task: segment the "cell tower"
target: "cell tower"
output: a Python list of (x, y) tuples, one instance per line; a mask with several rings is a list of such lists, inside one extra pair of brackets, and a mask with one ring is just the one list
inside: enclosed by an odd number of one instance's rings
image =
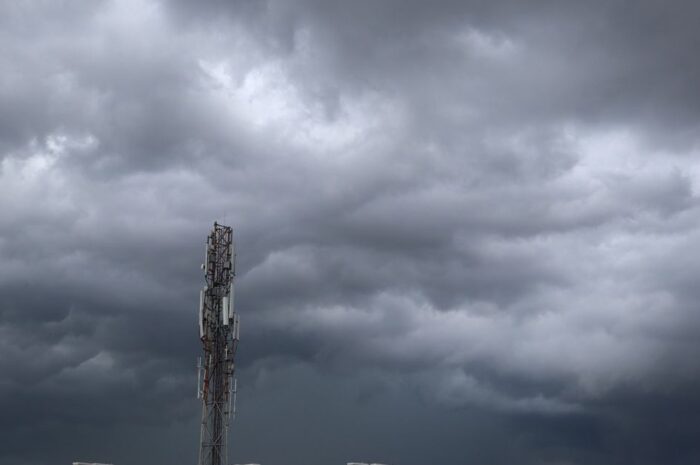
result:
[(206, 285), (200, 292), (199, 313), (199, 332), (204, 352), (198, 363), (198, 398), (202, 398), (202, 416), (198, 465), (227, 465), (228, 460), (227, 447), (227, 438), (231, 417), (235, 415), (235, 405), (236, 383), (233, 377), (235, 367), (234, 359), (239, 338), (239, 319), (234, 309), (235, 257), (232, 228), (215, 223), (207, 239), (205, 260), (202, 266), (205, 275)]

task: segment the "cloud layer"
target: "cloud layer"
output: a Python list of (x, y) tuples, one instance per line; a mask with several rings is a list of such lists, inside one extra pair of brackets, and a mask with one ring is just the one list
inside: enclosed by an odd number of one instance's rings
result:
[(198, 406), (195, 398), (196, 303), (204, 236), (213, 219), (234, 225), (238, 245), (239, 307), (243, 322), (239, 364), (240, 406), (233, 437), (232, 460), (279, 464), (326, 464), (360, 460), (402, 464), (526, 463), (539, 464), (697, 463), (700, 372), (695, 251), (700, 244), (699, 187), (697, 17), (693, 3), (605, 2), (385, 2), (163, 2), (131, 0), (126, 2), (54, 3), (38, 1), (0, 4), (0, 358), (1, 464), (68, 463), (76, 459), (138, 464), (196, 460)]

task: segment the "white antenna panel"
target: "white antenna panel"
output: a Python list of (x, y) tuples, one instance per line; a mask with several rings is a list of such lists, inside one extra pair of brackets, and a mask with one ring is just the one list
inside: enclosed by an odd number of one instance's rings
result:
[(224, 296), (222, 300), (222, 321), (223, 325), (228, 326), (229, 322), (229, 298), (228, 296)]
[(199, 314), (199, 330), (200, 338), (203, 337), (204, 333), (204, 290), (200, 290)]

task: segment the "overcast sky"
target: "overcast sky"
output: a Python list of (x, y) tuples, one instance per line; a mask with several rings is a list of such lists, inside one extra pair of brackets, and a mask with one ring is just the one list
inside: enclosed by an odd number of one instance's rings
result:
[(671, 465), (700, 463), (700, 76), (698, 8), (692, 1), (270, 1), (6, 1), (0, 1), (0, 465), (65, 465), (77, 459), (127, 465), (196, 464), (200, 407), (196, 398), (197, 306), (205, 237), (214, 219), (234, 227), (238, 250), (237, 306), (242, 322), (238, 361), (238, 413), (231, 438), (231, 462), (271, 465), (341, 465), (351, 460), (399, 465)]

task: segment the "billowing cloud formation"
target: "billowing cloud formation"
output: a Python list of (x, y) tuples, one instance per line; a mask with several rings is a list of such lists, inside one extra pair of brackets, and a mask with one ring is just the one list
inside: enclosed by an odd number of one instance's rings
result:
[(404, 464), (520, 463), (535, 464), (697, 463), (700, 324), (694, 251), (700, 244), (698, 138), (697, 12), (689, 1), (669, 6), (656, 2), (496, 2), (162, 2), (136, 0), (124, 2), (9, 2), (0, 6), (0, 328), (0, 464), (68, 463), (77, 459), (131, 463), (171, 463), (196, 459), (198, 416), (193, 362), (198, 354), (195, 315), (203, 240), (213, 219), (234, 225), (238, 241), (239, 305), (244, 327), (239, 359), (240, 411), (234, 431), (233, 460), (285, 464), (326, 464), (360, 460)]

